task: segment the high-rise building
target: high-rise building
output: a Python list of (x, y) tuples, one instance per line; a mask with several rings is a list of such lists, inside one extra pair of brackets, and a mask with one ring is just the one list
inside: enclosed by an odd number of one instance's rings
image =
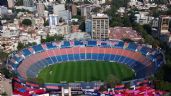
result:
[(59, 4), (57, 5), (53, 5), (53, 14), (58, 15), (59, 19), (62, 18), (60, 19), (64, 20), (67, 24), (71, 18), (71, 12), (69, 10), (65, 10), (65, 5), (63, 4)]
[(160, 38), (160, 40), (170, 43), (171, 41), (171, 32), (169, 30), (169, 24), (171, 17), (169, 16), (160, 16), (159, 21), (159, 31), (158, 38)]
[(53, 6), (52, 5), (48, 5), (48, 12), (49, 14), (53, 14)]
[(7, 7), (1, 6), (0, 7), (0, 16), (3, 16), (8, 14), (8, 10)]
[(43, 3), (42, 2), (38, 2), (40, 3), (37, 3), (37, 12), (39, 16), (43, 16), (44, 14), (45, 7)]
[(52, 27), (58, 25), (59, 20), (57, 15), (51, 14), (49, 16), (49, 26)]
[(169, 24), (171, 17), (169, 16), (161, 16), (159, 20), (159, 24), (160, 24), (159, 28), (160, 34), (165, 34), (169, 33)]
[(92, 15), (92, 30), (91, 35), (93, 39), (98, 39), (102, 40), (110, 38), (109, 37), (109, 17), (107, 15), (103, 14), (98, 14), (96, 15)]
[(91, 17), (91, 13), (90, 15), (92, 8), (93, 10), (93, 6), (91, 5), (90, 5), (84, 4), (86, 5), (81, 5), (81, 16), (85, 17), (85, 19), (90, 19)]
[(89, 19), (88, 18), (85, 22), (85, 31), (90, 34), (91, 34), (92, 28), (92, 21)]
[(64, 21), (65, 22), (68, 24), (69, 22), (70, 19), (71, 21), (71, 12), (68, 10), (62, 10), (64, 11), (59, 11), (59, 15), (58, 15), (60, 19), (61, 17)]
[(7, 0), (8, 2), (8, 8), (13, 8), (14, 6), (14, 0)]
[(59, 12), (65, 10), (65, 5), (63, 4), (59, 4), (57, 5), (53, 5), (53, 14), (58, 15), (59, 15)]
[(71, 8), (72, 6), (72, 16), (78, 15), (77, 14), (77, 5), (76, 4), (72, 4)]
[(23, 0), (23, 3), (25, 7), (33, 7), (34, 5), (34, 4), (33, 0)]
[(92, 3), (99, 4), (103, 4), (107, 1), (105, 0), (92, 0)]

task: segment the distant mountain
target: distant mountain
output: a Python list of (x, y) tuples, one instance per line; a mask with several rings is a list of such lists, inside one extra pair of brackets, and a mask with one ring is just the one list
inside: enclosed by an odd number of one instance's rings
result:
[(0, 0), (0, 6), (7, 6), (8, 4), (7, 5), (7, 0)]

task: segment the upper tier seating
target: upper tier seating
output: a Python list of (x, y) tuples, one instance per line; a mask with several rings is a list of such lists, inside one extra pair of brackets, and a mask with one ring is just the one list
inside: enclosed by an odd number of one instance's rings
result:
[(38, 52), (42, 52), (44, 50), (42, 46), (41, 45), (41, 44), (37, 45), (32, 46), (32, 47), (36, 53)]

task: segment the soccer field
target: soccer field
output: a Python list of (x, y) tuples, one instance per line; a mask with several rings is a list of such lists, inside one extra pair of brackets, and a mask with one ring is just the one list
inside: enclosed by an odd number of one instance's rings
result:
[(89, 81), (105, 81), (109, 75), (113, 74), (115, 76), (121, 80), (133, 79), (131, 78), (134, 77), (134, 72), (127, 66), (122, 64), (114, 63), (116, 62), (100, 61), (72, 61), (70, 62), (65, 62), (58, 64), (52, 65), (42, 70), (41, 71), (38, 75), (38, 79), (39, 78), (43, 79), (44, 82), (49, 83), (58, 83), (62, 81), (71, 82), (84, 81), (88, 82)]

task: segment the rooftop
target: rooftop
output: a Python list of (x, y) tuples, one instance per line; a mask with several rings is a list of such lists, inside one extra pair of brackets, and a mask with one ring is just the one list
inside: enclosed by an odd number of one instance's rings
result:
[(107, 18), (109, 17), (105, 14), (97, 13), (99, 14), (93, 15), (92, 14), (92, 18)]
[(136, 33), (138, 32), (134, 30), (130, 27), (112, 27), (108, 30), (110, 30), (109, 37), (111, 39), (119, 39), (120, 40), (126, 38), (133, 40), (136, 40), (134, 41), (139, 40), (140, 40), (143, 38), (139, 35), (141, 34)]

